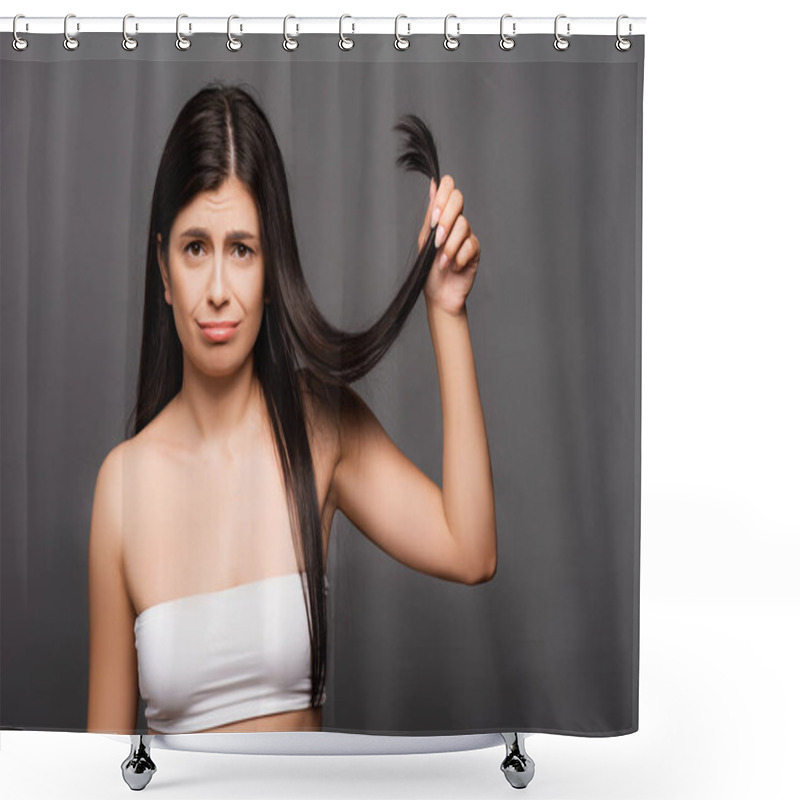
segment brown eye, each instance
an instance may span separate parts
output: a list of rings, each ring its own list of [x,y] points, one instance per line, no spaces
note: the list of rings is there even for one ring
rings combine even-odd
[[[189,251],[195,246],[201,246],[201,243],[198,241],[193,241],[188,244],[184,249],[184,251]],[[192,255],[196,255],[196,254],[192,249]]]
[[[248,254],[254,252],[249,247],[243,244],[239,244],[238,246],[237,244],[237,251],[241,248],[243,248],[245,252],[244,251],[243,257],[246,257]]]

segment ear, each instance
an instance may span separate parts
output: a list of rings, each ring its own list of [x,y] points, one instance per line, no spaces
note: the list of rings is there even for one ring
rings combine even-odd
[[[160,231],[157,235],[157,254],[159,269],[165,289],[165,301],[171,306],[172,302],[170,290],[168,270],[165,265],[162,256],[162,239]]]

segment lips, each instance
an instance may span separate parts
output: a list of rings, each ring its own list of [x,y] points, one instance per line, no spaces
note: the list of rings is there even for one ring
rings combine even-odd
[[[225,320],[211,321],[198,323],[205,337],[212,342],[224,342],[232,337],[239,323],[237,321]]]

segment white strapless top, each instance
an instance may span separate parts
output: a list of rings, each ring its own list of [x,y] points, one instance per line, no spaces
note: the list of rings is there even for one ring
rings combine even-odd
[[[138,661],[139,688],[146,705],[145,715],[149,725],[158,732],[173,733],[195,732],[248,718],[310,707],[311,679],[311,647],[303,594],[307,574],[295,572],[246,583],[218,591],[194,594],[159,603],[144,609],[135,619],[134,630]],[[330,585],[325,574],[325,593]],[[323,689],[322,704],[327,699]]]

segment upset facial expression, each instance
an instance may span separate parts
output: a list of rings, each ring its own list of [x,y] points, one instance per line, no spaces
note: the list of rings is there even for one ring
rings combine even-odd
[[[230,374],[240,367],[250,354],[260,328],[265,301],[264,256],[261,239],[258,209],[246,186],[235,179],[228,179],[217,191],[200,193],[176,215],[170,234],[168,261],[161,252],[162,236],[158,233],[160,269],[167,303],[172,306],[176,328],[186,355],[200,372],[216,376]]]

